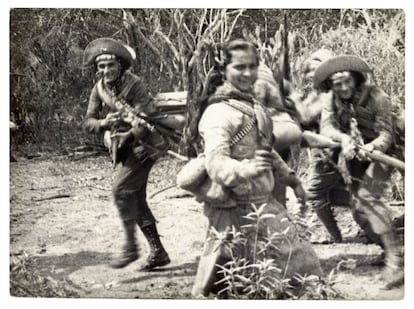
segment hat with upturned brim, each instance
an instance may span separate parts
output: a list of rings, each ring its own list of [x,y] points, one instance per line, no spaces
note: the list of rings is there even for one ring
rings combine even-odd
[[[335,73],[345,71],[353,71],[363,73],[371,72],[372,71],[367,63],[359,57],[350,55],[344,55],[340,56],[336,56],[325,61],[321,63],[314,73],[313,82],[316,87],[320,87],[329,77]]]
[[[118,41],[111,38],[99,38],[89,43],[85,49],[83,56],[83,66],[88,67],[94,64],[97,57],[101,55],[107,54],[111,54],[125,61],[126,69],[130,67],[134,59],[134,55],[130,51],[130,47]]]

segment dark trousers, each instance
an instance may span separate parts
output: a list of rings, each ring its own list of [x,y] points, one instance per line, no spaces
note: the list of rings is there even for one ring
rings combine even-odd
[[[141,228],[155,223],[155,219],[151,211],[148,206],[146,199],[146,187],[150,171],[156,161],[152,159],[145,154],[139,153],[135,153],[132,151],[124,162],[117,176],[113,185],[113,192],[114,200],[119,212],[122,221],[135,220]]]
[[[380,245],[382,245],[382,235],[393,232],[392,223],[389,212],[384,201],[383,196],[387,191],[390,179],[392,168],[376,162],[365,162],[354,159],[348,163],[348,169],[352,178],[352,182],[349,187],[352,195],[351,210],[355,220],[365,232],[370,239]],[[312,174],[308,183],[308,199],[311,205],[315,209],[326,207],[330,207],[332,204],[329,193],[333,189],[343,186],[344,181],[340,173],[335,165],[337,158],[335,155],[331,157],[320,158],[319,162],[315,163],[312,169]]]
[[[350,206],[351,204],[351,198],[349,190],[347,188],[341,175],[335,167],[335,156],[333,156],[332,152],[326,152],[321,149],[312,149],[312,154],[310,170],[308,178],[306,181],[306,186],[309,200],[311,204],[316,206],[321,205],[322,202],[333,205]]]

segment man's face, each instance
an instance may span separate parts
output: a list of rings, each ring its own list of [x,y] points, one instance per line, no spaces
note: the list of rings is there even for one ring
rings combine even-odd
[[[309,80],[311,82],[313,82],[313,77],[316,70],[320,65],[321,63],[321,61],[317,61],[315,60],[311,62],[310,62],[308,70],[306,74],[305,73],[305,78]]]
[[[304,77],[303,81],[304,87],[305,92],[311,91],[313,88],[313,81],[314,73],[321,63],[320,61],[313,61],[309,64],[307,72],[305,73],[303,77]]]
[[[356,83],[352,75],[349,71],[342,71],[344,72],[339,72],[332,75],[330,79],[332,83],[332,91],[342,99],[347,100],[351,99],[355,92],[356,84]]]
[[[253,84],[257,78],[258,69],[257,58],[256,54],[252,51],[236,50],[232,52],[231,62],[226,66],[226,73],[225,71],[226,80],[230,82],[233,86],[242,91],[248,91]]]
[[[115,81],[118,78],[120,74],[120,65],[118,61],[114,59],[110,59],[112,60],[102,60],[97,63],[97,69],[101,76],[102,76],[104,83],[111,83]]]

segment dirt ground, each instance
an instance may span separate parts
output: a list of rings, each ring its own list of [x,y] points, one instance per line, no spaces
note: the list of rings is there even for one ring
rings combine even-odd
[[[189,299],[199,257],[202,251],[206,225],[206,221],[202,213],[202,205],[174,186],[175,174],[180,167],[176,159],[167,158],[161,159],[151,173],[148,189],[149,204],[158,222],[158,228],[172,261],[168,266],[153,272],[138,271],[149,250],[141,232],[137,234],[141,245],[141,259],[120,270],[111,269],[108,265],[112,257],[118,253],[123,243],[123,230],[115,207],[112,201],[111,188],[114,172],[107,156],[100,156],[83,158],[77,157],[58,156],[35,158],[30,160],[22,158],[10,164],[10,254],[19,256],[25,253],[34,258],[36,269],[42,276],[64,281],[83,298],[131,298],[154,299]],[[381,267],[373,265],[382,252],[379,246],[363,243],[363,238],[357,236],[359,229],[352,219],[349,209],[339,206],[335,211],[345,238],[345,244],[316,244],[315,248],[321,260],[324,270],[327,274],[334,268],[335,289],[345,300],[400,299],[404,297],[404,286],[390,290],[382,289],[383,283],[380,278]],[[309,213],[308,218],[316,237],[324,232],[313,214]],[[405,208],[392,206],[393,215],[401,214]],[[290,205],[294,204],[291,197]]]

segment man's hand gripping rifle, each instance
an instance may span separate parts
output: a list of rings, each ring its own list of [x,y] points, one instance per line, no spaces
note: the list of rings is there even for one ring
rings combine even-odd
[[[156,127],[148,121],[148,117],[145,113],[137,111],[125,102],[119,99],[114,101],[117,112],[108,114],[104,121],[105,121],[113,125],[111,131],[106,131],[104,137],[104,143],[111,153],[113,165],[115,167],[118,161],[118,150],[128,143],[127,142],[131,140],[132,134],[130,130],[120,130],[119,128],[122,124],[126,124],[133,128],[141,127],[143,130],[143,134],[147,130],[151,132],[155,132]]]
[[[393,167],[401,171],[405,171],[405,162],[402,161],[394,157],[387,155],[380,151],[367,148],[367,145],[362,145],[354,144],[357,153],[361,155],[361,157],[365,157],[370,160],[379,162]],[[302,136],[307,145],[312,148],[336,148],[341,147],[341,143],[334,141],[328,137],[308,131],[304,131]]]

